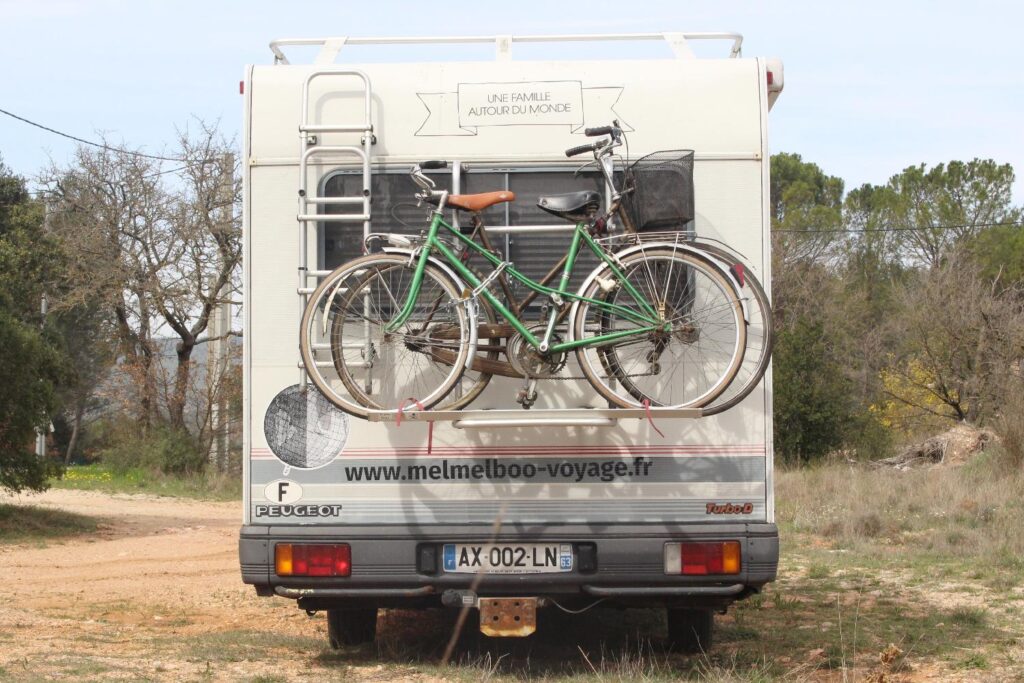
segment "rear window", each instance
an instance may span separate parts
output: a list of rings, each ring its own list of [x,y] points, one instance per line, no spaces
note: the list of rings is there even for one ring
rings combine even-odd
[[[475,193],[499,190],[510,190],[516,193],[517,201],[493,206],[483,212],[485,226],[516,226],[571,225],[537,207],[539,196],[583,190],[601,190],[602,180],[597,171],[576,173],[574,168],[503,168],[463,167],[461,181],[462,193]],[[373,232],[418,234],[428,227],[430,217],[429,207],[417,207],[414,195],[416,188],[405,171],[374,172],[371,183],[371,228]],[[543,278],[567,251],[571,238],[571,231],[533,234],[490,234],[491,244],[522,273],[535,280]],[[362,253],[362,223],[324,223],[321,230],[320,251],[320,268],[332,269]],[[361,186],[361,175],[341,170],[327,177],[322,194],[327,197],[358,196]],[[598,262],[590,251],[582,251],[577,261],[571,288],[575,288]],[[429,173],[440,189],[451,189],[452,179],[450,170]],[[326,213],[348,213],[352,209],[328,205],[324,207]],[[463,225],[471,224],[471,214],[462,212]],[[446,221],[452,225],[452,211],[448,211]]]

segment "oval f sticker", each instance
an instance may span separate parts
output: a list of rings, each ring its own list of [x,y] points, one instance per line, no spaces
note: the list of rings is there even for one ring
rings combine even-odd
[[[281,479],[270,482],[265,488],[265,495],[267,499],[281,504],[288,504],[296,502],[300,500],[302,496],[302,487],[296,482],[284,479]]]

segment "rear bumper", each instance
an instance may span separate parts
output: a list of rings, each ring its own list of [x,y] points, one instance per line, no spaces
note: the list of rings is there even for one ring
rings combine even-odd
[[[279,595],[299,600],[303,608],[318,609],[339,605],[393,607],[438,606],[445,591],[471,589],[483,596],[545,596],[566,600],[594,601],[595,597],[626,606],[681,604],[719,608],[756,591],[776,577],[779,552],[777,527],[773,524],[632,524],[628,525],[508,525],[495,535],[490,527],[461,525],[347,527],[343,526],[245,526],[241,528],[239,547],[243,582],[254,585],[260,595]],[[556,574],[492,575],[448,574],[423,567],[423,549],[433,547],[437,556],[442,543],[491,543],[537,542],[566,543],[574,545],[574,571]],[[352,548],[352,576],[342,578],[277,577],[273,568],[274,546],[281,542],[347,542]],[[669,576],[664,573],[664,543],[671,541],[710,541],[737,540],[741,543],[742,573],[729,576]],[[581,569],[579,554],[581,547],[597,561]]]

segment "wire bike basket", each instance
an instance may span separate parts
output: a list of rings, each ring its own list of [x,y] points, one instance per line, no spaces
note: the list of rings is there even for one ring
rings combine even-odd
[[[693,172],[694,150],[666,150],[652,153],[638,159],[628,166],[625,172],[625,186],[629,191],[623,196],[623,207],[637,232],[680,230],[695,217]]]

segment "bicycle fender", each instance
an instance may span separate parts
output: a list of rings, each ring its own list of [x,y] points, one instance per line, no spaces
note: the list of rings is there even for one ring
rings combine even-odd
[[[744,322],[749,326],[750,320],[747,298],[741,295],[743,287],[738,281],[729,267],[721,267],[719,263],[725,260],[697,247],[670,242],[654,242],[635,246],[623,251],[622,253],[631,253],[653,246],[677,249],[682,248],[682,250],[704,259],[717,267],[719,271],[729,282],[741,304]]]
[[[475,297],[468,297],[462,301],[466,307],[469,320],[470,336],[469,342],[470,350],[466,360],[465,370],[471,369],[472,362],[476,354],[476,349],[478,342],[478,327],[477,323],[478,309]],[[460,291],[464,292],[467,288],[461,278],[443,261],[432,256],[428,256],[428,262],[441,270],[454,281]],[[415,255],[416,250],[394,247],[384,247],[382,252],[408,256],[411,260]]]
[[[428,262],[442,270],[447,275],[463,290],[466,286],[462,280],[450,267],[447,263],[432,256],[428,256]],[[416,250],[412,249],[395,247],[384,247],[382,252],[392,254],[399,254],[414,258]]]

